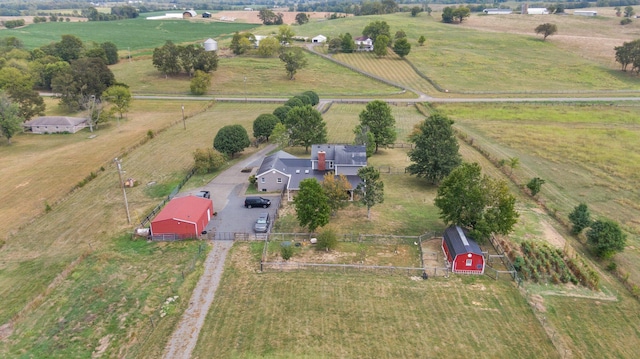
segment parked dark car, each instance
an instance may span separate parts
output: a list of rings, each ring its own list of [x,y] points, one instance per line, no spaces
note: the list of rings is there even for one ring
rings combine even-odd
[[[210,191],[202,190],[195,195],[198,197],[200,197],[210,199]]]
[[[244,207],[249,208],[259,207],[266,208],[270,206],[272,202],[268,199],[261,197],[246,197],[244,204]]]

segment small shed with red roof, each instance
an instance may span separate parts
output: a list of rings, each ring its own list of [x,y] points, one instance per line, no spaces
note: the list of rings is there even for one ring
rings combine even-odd
[[[154,219],[151,223],[151,234],[153,238],[164,237],[173,237],[173,239],[196,238],[200,233],[204,231],[213,214],[213,202],[209,199],[193,196],[187,196],[172,199]]]
[[[479,246],[469,235],[468,231],[458,226],[449,226],[444,233],[442,243],[442,248],[445,256],[450,266],[453,273],[470,274],[483,274],[485,267],[485,258]]]

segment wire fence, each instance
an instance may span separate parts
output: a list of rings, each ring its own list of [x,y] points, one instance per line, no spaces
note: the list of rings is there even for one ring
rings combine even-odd
[[[355,271],[364,272],[373,272],[381,274],[394,275],[399,274],[426,279],[431,276],[449,276],[450,270],[447,265],[439,266],[426,265],[426,257],[432,262],[438,258],[438,252],[424,251],[422,243],[425,239],[434,239],[434,231],[420,236],[400,236],[381,234],[344,234],[337,241],[344,243],[358,243],[366,245],[386,245],[395,246],[400,245],[413,247],[417,246],[419,253],[419,266],[411,265],[379,265],[359,263],[333,263],[313,262],[297,260],[267,260],[271,257],[278,257],[269,254],[269,246],[270,242],[302,247],[302,243],[313,243],[316,233],[270,233],[266,235],[260,266],[261,271],[273,270],[277,271],[298,270],[302,269],[327,272],[334,271],[351,272]],[[393,252],[397,253],[397,249]]]

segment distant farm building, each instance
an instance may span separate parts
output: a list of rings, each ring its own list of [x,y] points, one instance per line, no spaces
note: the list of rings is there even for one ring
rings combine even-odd
[[[549,12],[547,8],[530,8],[525,4],[524,6],[523,4],[522,14],[537,15],[545,15],[549,14]]]
[[[573,15],[584,16],[597,16],[597,11],[581,10],[575,10],[573,13]]]
[[[504,9],[493,8],[489,9],[484,9],[483,12],[484,14],[491,15],[497,15],[512,14],[513,11],[510,9]]]
[[[218,42],[210,38],[204,42],[204,45],[205,51],[217,51],[218,49]]]
[[[162,20],[179,19],[183,19],[184,17],[183,13],[165,13],[165,15],[158,16],[146,17],[147,20]]]
[[[466,230],[458,226],[450,226],[445,231],[443,236],[442,247],[445,256],[451,269],[452,273],[469,274],[483,274],[485,267],[485,258],[478,244],[471,238]]]
[[[196,11],[192,10],[187,10],[183,12],[183,18],[195,18],[197,15]]]
[[[312,38],[312,43],[325,43],[327,41],[327,37],[326,37],[322,35],[317,35],[317,36]]]
[[[151,222],[151,234],[154,239],[173,239],[196,238],[204,231],[213,214],[213,204],[211,200],[204,198],[193,196],[173,198]]]
[[[75,133],[88,126],[88,119],[84,118],[60,116],[45,116],[41,117],[38,117],[28,121],[23,125],[27,131],[38,134],[55,133]]]
[[[372,51],[373,49],[373,42],[371,38],[364,36],[360,36],[362,37],[355,37],[354,41],[357,47],[357,51]]]

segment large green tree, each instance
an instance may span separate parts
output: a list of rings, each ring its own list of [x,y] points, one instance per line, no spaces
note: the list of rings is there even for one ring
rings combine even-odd
[[[295,35],[295,34],[292,27],[288,25],[280,25],[278,28],[278,35],[276,36],[278,41],[282,44],[286,44],[290,43]]]
[[[300,226],[307,227],[310,232],[314,232],[317,228],[325,226],[329,221],[331,210],[327,201],[327,198],[320,184],[315,178],[308,178],[300,181],[300,188],[294,199],[293,203],[296,210],[296,215]]]
[[[4,94],[0,92],[0,134],[7,138],[9,144],[11,144],[11,139],[14,135],[22,130],[22,125],[23,119],[24,118],[20,117],[18,105],[11,102],[11,100]]]
[[[279,51],[280,45],[277,39],[273,37],[268,37],[263,39],[259,43],[257,51],[260,56],[265,57],[272,57]]]
[[[180,73],[181,68],[180,64],[179,51],[178,47],[171,40],[167,40],[163,46],[154,49],[152,57],[152,63],[156,69],[166,76],[170,75],[174,75]]]
[[[557,33],[558,30],[556,25],[555,24],[547,23],[543,23],[545,24],[538,25],[535,29],[536,34],[542,34],[543,36],[543,40],[546,40],[547,37]]]
[[[220,152],[225,154],[231,158],[233,158],[235,154],[242,151],[250,145],[250,140],[246,130],[243,126],[237,124],[235,125],[226,125],[219,130],[214,139],[213,148]]]
[[[315,143],[323,143],[327,141],[327,134],[326,125],[320,113],[309,105],[292,108],[288,113],[284,123],[288,130],[291,143],[294,145],[305,146],[305,152],[308,152],[308,148]]]
[[[280,121],[275,115],[271,114],[261,114],[254,120],[253,125],[253,136],[256,138],[264,138],[268,141],[275,127]]]
[[[60,98],[60,104],[69,110],[74,111],[86,109],[95,101],[99,102],[102,94],[109,87],[115,84],[115,77],[101,58],[81,58],[71,62],[69,69],[63,73],[59,73],[52,81],[52,85],[54,92],[58,93]]]
[[[374,44],[378,36],[383,35],[387,36],[387,38],[391,39],[390,28],[386,21],[379,20],[373,21],[368,24],[363,30],[362,35],[371,38]]]
[[[29,120],[34,116],[44,114],[45,109],[45,105],[44,101],[38,92],[33,90],[34,82],[30,73],[22,71],[14,67],[7,67],[0,69],[0,90],[4,90],[13,103],[19,105],[19,116],[25,121]]]
[[[309,18],[307,14],[305,13],[297,13],[295,17],[296,23],[299,25],[303,25],[309,22]]]
[[[282,105],[284,106],[280,106],[275,109],[274,108],[273,115],[274,115],[278,118],[281,123],[285,123],[284,122],[288,113],[291,109],[293,107],[291,107],[287,105]]]
[[[255,42],[255,36],[250,33],[242,33],[236,32],[233,36],[231,41],[230,48],[235,55],[239,55],[243,54],[251,48]]]
[[[615,52],[615,60],[622,65],[622,71],[627,71],[628,65],[632,65],[632,71],[636,71],[640,72],[640,39],[629,42],[624,42],[622,46],[618,46],[614,48]]]
[[[470,8],[466,6],[462,5],[460,5],[460,6],[453,10],[453,14],[454,18],[458,20],[459,23],[462,23],[464,19],[470,16]]]
[[[127,86],[121,85],[115,85],[108,88],[102,93],[102,98],[113,105],[119,114],[119,118],[122,120],[123,114],[127,112],[131,104],[132,100],[132,96],[131,92]]]
[[[409,54],[411,49],[411,45],[407,39],[406,36],[405,38],[401,38],[395,41],[395,42],[393,46],[393,50],[399,57],[403,58]]]
[[[374,43],[373,51],[375,55],[379,57],[386,56],[387,54],[388,48],[390,41],[389,37],[385,35],[382,35],[378,36]]]
[[[409,173],[426,179],[435,185],[447,176],[462,162],[459,152],[459,146],[452,127],[453,121],[444,115],[436,113],[431,115],[424,121],[423,121],[409,138],[410,142],[414,143],[415,147],[409,151],[409,157],[413,163],[407,167]]]
[[[285,16],[281,13],[275,13],[271,10],[265,8],[260,10],[258,16],[258,18],[262,21],[264,25],[279,25],[283,24],[283,16]]]
[[[367,218],[371,219],[371,208],[377,204],[384,202],[384,184],[380,178],[380,172],[375,168],[371,166],[367,166],[359,169],[358,171],[358,175],[362,181],[356,188],[356,193],[359,197],[360,202],[367,207]]]
[[[285,64],[285,69],[290,80],[293,80],[297,71],[307,66],[307,61],[303,52],[300,48],[292,47],[283,47],[280,51],[279,59]]]
[[[592,223],[587,233],[587,241],[592,247],[598,257],[606,259],[611,257],[617,252],[621,252],[624,250],[626,243],[626,236],[616,222],[606,219],[601,219]]]
[[[369,102],[364,110],[359,114],[360,125],[367,127],[374,137],[375,145],[375,151],[377,154],[379,147],[388,145],[394,143],[397,135],[395,129],[395,119],[392,115],[390,106],[386,103],[376,99],[375,101]]]
[[[106,56],[107,64],[108,65],[112,65],[117,63],[118,61],[118,51],[117,47],[114,43],[107,41],[108,42],[101,43],[100,46],[104,51]]]
[[[343,35],[341,35],[341,51],[344,53],[351,53],[355,51],[356,49],[356,45],[354,40],[351,34],[350,33],[346,33]]]
[[[309,90],[302,93],[302,95],[309,97],[311,101],[311,104],[312,106],[316,106],[319,102],[320,100],[318,94],[314,91]]]
[[[441,183],[434,202],[440,211],[440,218],[448,225],[457,225],[469,228],[472,232],[472,236],[481,241],[488,239],[494,232],[505,235],[511,232],[519,216],[515,209],[515,197],[511,194],[505,181],[493,179],[481,173],[481,167],[476,163],[463,163],[451,172]]]
[[[84,45],[81,39],[74,35],[62,35],[61,41],[54,43],[54,47],[55,51],[54,55],[58,57],[67,62],[79,59],[82,55],[84,51]]]

